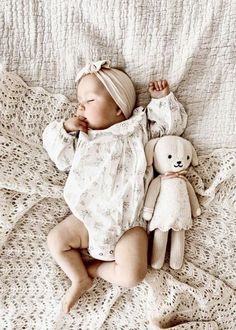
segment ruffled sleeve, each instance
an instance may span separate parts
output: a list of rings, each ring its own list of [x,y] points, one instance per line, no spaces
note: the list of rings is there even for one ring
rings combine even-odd
[[[164,135],[181,135],[186,127],[187,121],[187,115],[182,105],[176,98],[171,91],[167,96],[159,99],[152,99],[147,106],[147,115],[149,122],[149,135],[150,133],[149,139],[153,138],[160,137]]]
[[[43,147],[47,152],[50,158],[55,164],[57,168],[61,171],[68,171],[71,167],[75,152],[75,148],[77,140],[75,135],[69,135],[64,128],[63,124],[64,120],[59,121],[54,121],[49,124],[45,129],[43,133]]]

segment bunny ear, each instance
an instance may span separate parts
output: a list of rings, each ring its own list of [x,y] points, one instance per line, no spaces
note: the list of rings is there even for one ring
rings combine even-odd
[[[198,159],[196,151],[194,147],[192,145],[192,161],[191,162],[193,166],[197,166],[198,164]]]
[[[151,166],[153,163],[153,159],[154,149],[157,142],[158,138],[154,139],[153,139],[149,141],[148,142],[145,147],[146,161],[147,159],[147,166]]]

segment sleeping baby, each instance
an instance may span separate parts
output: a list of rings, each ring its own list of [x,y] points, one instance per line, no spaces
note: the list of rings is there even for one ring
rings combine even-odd
[[[147,242],[146,223],[142,216],[142,209],[146,190],[149,182],[144,147],[149,139],[167,134],[180,135],[185,128],[187,116],[183,107],[176,99],[165,80],[151,81],[148,90],[152,98],[146,108],[141,107],[135,108],[136,95],[132,81],[127,74],[120,70],[110,67],[108,60],[88,63],[77,75],[77,94],[79,106],[74,117],[64,120],[51,122],[45,129],[43,133],[43,144],[51,159],[59,170],[69,172],[64,189],[64,198],[71,211],[70,215],[51,230],[47,241],[49,249],[54,259],[71,281],[71,285],[62,301],[62,309],[64,313],[68,313],[78,300],[80,296],[92,286],[93,278],[98,277],[115,284],[125,287],[133,287],[143,280],[147,271]],[[95,259],[91,262],[86,264],[82,261],[80,249],[88,249],[89,254]]]

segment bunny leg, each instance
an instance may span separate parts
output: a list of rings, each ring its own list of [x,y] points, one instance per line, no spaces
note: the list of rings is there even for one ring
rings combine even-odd
[[[152,253],[151,264],[152,268],[157,269],[161,269],[162,265],[163,266],[166,250],[167,241],[168,237],[168,231],[166,232],[161,231],[158,229],[156,229],[154,234],[153,245]]]

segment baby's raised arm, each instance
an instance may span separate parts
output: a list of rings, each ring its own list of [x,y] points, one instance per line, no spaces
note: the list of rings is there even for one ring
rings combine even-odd
[[[45,129],[43,133],[43,145],[48,154],[51,159],[55,164],[60,171],[66,171],[70,169],[75,152],[76,144],[77,141],[76,136],[76,132],[81,131],[87,133],[88,129],[88,125],[87,121],[85,117],[79,115],[78,109],[76,115],[66,120],[54,121],[48,125]]]
[[[186,127],[187,121],[187,115],[182,105],[176,98],[170,90],[168,82],[165,80],[158,80],[154,81],[151,81],[148,86],[148,90],[152,98],[150,102],[147,106],[147,113],[149,128],[149,137],[150,139],[163,136],[164,135],[181,135]]]

